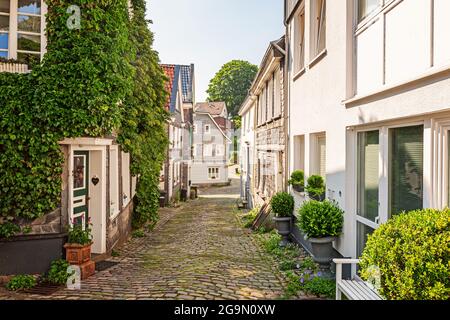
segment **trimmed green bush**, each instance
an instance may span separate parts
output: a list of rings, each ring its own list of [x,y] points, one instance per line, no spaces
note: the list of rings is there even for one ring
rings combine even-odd
[[[322,177],[318,175],[313,175],[308,178],[307,183],[307,187],[305,188],[307,192],[309,197],[315,200],[320,200],[323,196],[324,195],[326,190],[325,183],[323,177]]]
[[[321,202],[313,200],[304,203],[299,210],[299,227],[306,233],[308,237],[315,238],[319,238],[331,236],[337,236],[341,233],[343,225],[343,218],[344,212],[340,209],[336,203],[328,201]]]
[[[15,276],[7,283],[6,288],[11,291],[15,291],[23,289],[28,289],[32,288],[36,286],[37,282],[34,276],[30,275],[18,275],[16,276]]]
[[[294,209],[295,205],[293,196],[285,192],[280,192],[273,196],[271,202],[271,206],[272,210],[276,215],[278,217],[288,217],[292,216]]]
[[[428,209],[404,213],[395,217],[379,227],[369,238],[362,256],[360,265],[362,278],[366,280],[373,278],[373,270],[377,270],[380,276],[378,292],[387,299],[394,300],[448,300],[450,296],[450,208],[442,211]]]
[[[49,282],[53,284],[61,285],[66,284],[69,277],[70,276],[67,270],[70,265],[66,260],[60,259],[61,260],[56,260],[51,263],[51,266],[49,271],[45,279]]]
[[[295,186],[304,187],[304,172],[301,170],[297,170],[292,172],[290,179],[288,182],[290,185]]]

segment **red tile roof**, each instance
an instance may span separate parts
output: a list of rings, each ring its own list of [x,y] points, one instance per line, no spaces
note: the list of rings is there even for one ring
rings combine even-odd
[[[174,85],[175,69],[175,65],[161,65],[162,68],[166,75],[169,79],[167,83],[166,81],[166,90],[168,93],[166,108],[168,111],[170,108],[171,98],[173,86]]]

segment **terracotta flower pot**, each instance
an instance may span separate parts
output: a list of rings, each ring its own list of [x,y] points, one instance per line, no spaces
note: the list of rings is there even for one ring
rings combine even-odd
[[[71,264],[76,265],[80,265],[84,263],[89,262],[91,258],[91,249],[92,243],[90,244],[84,245],[67,243],[63,246],[66,250],[66,260]]]

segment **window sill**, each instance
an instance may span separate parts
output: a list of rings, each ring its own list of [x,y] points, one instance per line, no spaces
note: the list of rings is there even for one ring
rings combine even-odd
[[[342,103],[346,108],[350,108],[364,101],[368,100],[372,100],[381,95],[389,94],[392,91],[415,86],[421,82],[446,74],[450,72],[450,65],[445,66],[440,68],[432,68],[428,71],[414,78],[404,81],[399,82],[389,85],[385,85],[379,88],[367,93],[359,95],[357,94],[353,97],[346,100],[342,101]]]
[[[309,64],[309,68],[312,68],[314,66],[320,61],[327,55],[327,49],[325,49],[319,53],[316,57],[311,60]]]
[[[301,77],[306,71],[306,67],[303,67],[301,70],[296,73],[293,77],[293,81],[295,81]]]

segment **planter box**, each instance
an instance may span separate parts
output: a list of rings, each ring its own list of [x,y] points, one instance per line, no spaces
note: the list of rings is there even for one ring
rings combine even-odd
[[[87,261],[89,262],[84,263],[79,266],[80,267],[81,275],[81,280],[84,280],[95,274],[95,262],[91,261]]]
[[[36,274],[40,274],[48,271],[52,261],[60,259],[64,257],[64,251],[63,247],[68,235],[64,233],[65,234],[34,235],[20,236],[5,240],[0,240],[0,275]]]
[[[93,244],[86,245],[72,244],[68,243],[63,246],[66,250],[66,259],[70,264],[75,265],[82,265],[82,264],[90,261],[91,257],[91,245]]]

